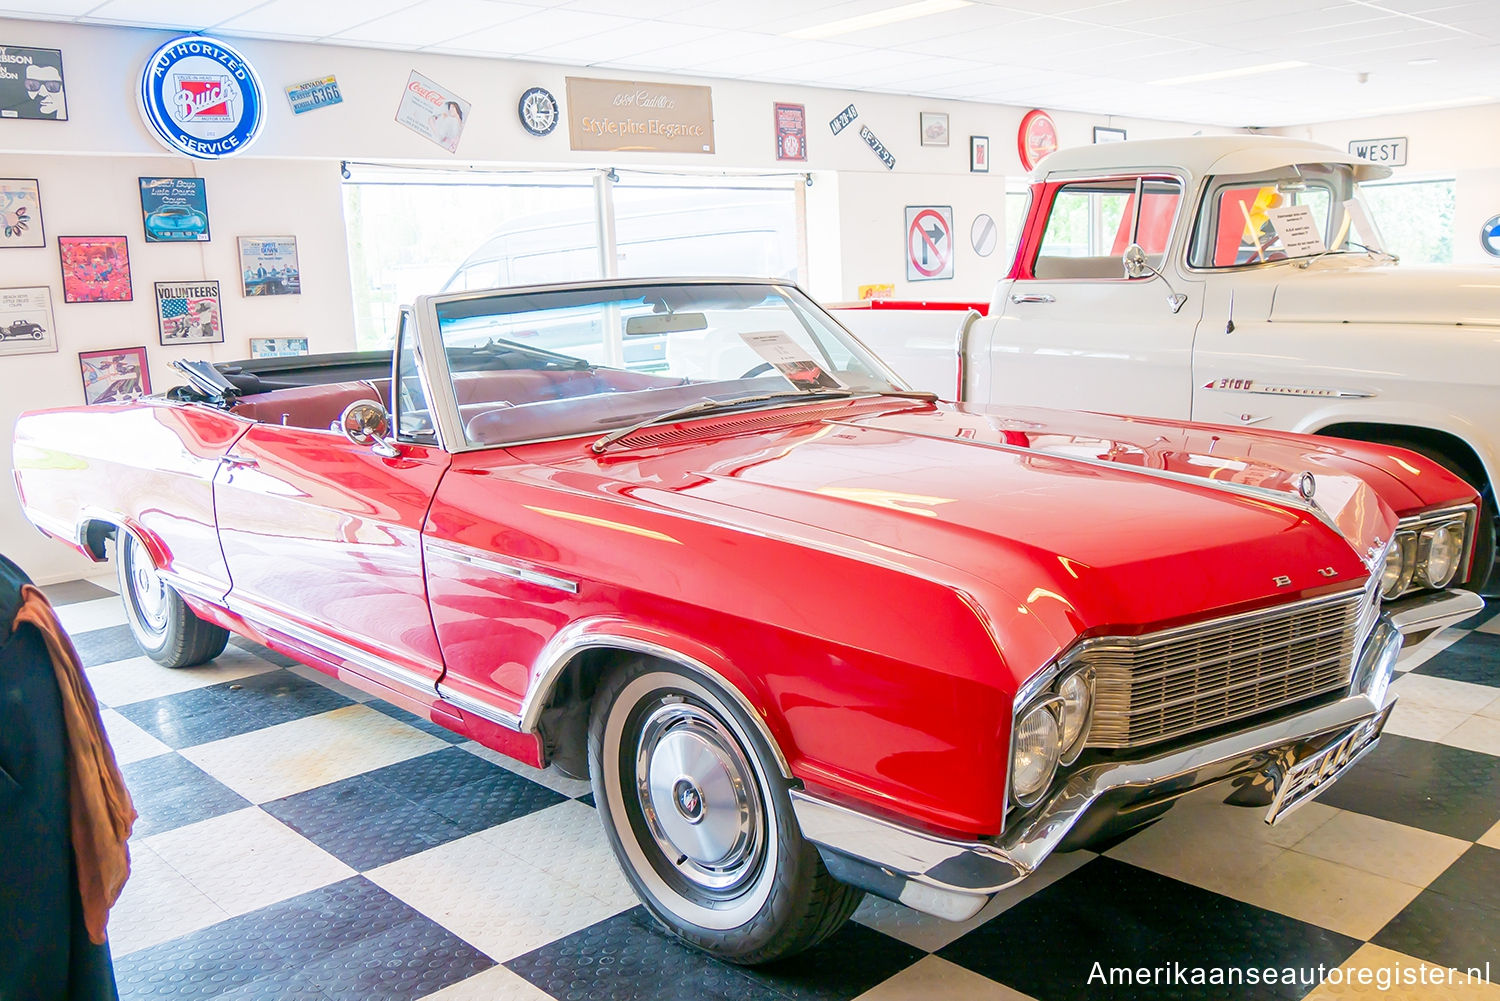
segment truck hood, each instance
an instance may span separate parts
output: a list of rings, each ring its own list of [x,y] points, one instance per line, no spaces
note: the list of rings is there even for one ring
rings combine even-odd
[[[1289,491],[1308,463],[1292,448],[1253,461],[1130,444],[1125,434],[1108,439],[1077,432],[1044,431],[1035,416],[1068,414],[978,411],[944,405],[828,419],[821,423],[649,449],[611,460],[610,477],[640,481],[632,495],[671,507],[676,494],[714,503],[725,523],[737,520],[731,509],[779,520],[793,536],[798,525],[847,537],[929,575],[932,564],[955,570],[948,578],[977,595],[1003,593],[1039,617],[1059,639],[1096,629],[1142,629],[1357,586],[1367,578],[1366,555],[1390,534],[1396,518],[1378,496],[1356,477],[1332,469],[1317,475],[1323,511],[1314,510]],[[1081,415],[1125,429],[1124,419]]]
[[[1388,265],[1340,265],[1330,258],[1302,270],[1294,266],[1277,268],[1277,281],[1268,318],[1273,322],[1337,322],[1427,324],[1461,324],[1467,326],[1500,327],[1500,273],[1493,269]]]

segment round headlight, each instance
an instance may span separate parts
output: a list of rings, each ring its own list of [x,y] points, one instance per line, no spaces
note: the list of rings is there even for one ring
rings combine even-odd
[[[1059,723],[1049,703],[1034,708],[1019,720],[1014,730],[1011,781],[1013,798],[1023,807],[1034,803],[1049,785],[1058,765],[1061,748]]]
[[[1082,747],[1086,733],[1092,701],[1091,670],[1082,670],[1069,675],[1058,688],[1058,695],[1061,701],[1059,707],[1061,758],[1068,762],[1074,760]]]
[[[1399,533],[1389,548],[1381,583],[1381,597],[1387,600],[1394,599],[1407,590],[1411,583],[1415,568],[1414,550],[1411,533]]]
[[[1424,530],[1421,536],[1420,549],[1421,579],[1429,586],[1436,588],[1446,587],[1456,575],[1462,555],[1464,543],[1463,524],[1449,523]]]

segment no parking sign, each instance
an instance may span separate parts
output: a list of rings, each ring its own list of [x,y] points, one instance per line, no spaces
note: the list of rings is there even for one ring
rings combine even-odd
[[[905,210],[906,228],[906,277],[908,281],[951,279],[954,274],[953,212],[951,206],[907,206]]]

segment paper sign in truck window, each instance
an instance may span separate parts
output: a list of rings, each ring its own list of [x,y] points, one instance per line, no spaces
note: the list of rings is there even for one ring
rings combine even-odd
[[[804,348],[783,331],[746,332],[740,335],[747,345],[797,387],[803,389],[823,388],[832,389],[841,388],[841,383],[809,356]]]
[[[1290,257],[1304,257],[1323,253],[1327,250],[1310,204],[1269,208],[1266,213],[1277,233],[1285,253]]]

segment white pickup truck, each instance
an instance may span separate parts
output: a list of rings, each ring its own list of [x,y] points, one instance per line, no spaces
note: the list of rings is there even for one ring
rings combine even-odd
[[[1480,488],[1484,504],[1472,580],[1483,581],[1495,560],[1496,483],[1500,483],[1500,268],[1404,267],[1385,251],[1360,198],[1359,183],[1390,171],[1321,144],[1280,138],[1238,135],[1114,143],[1059,150],[1034,171],[1015,258],[989,303],[955,311],[952,303],[912,303],[896,308],[839,308],[834,314],[915,386],[975,404],[1029,404],[1293,431],[1387,443],[1427,454]]]

